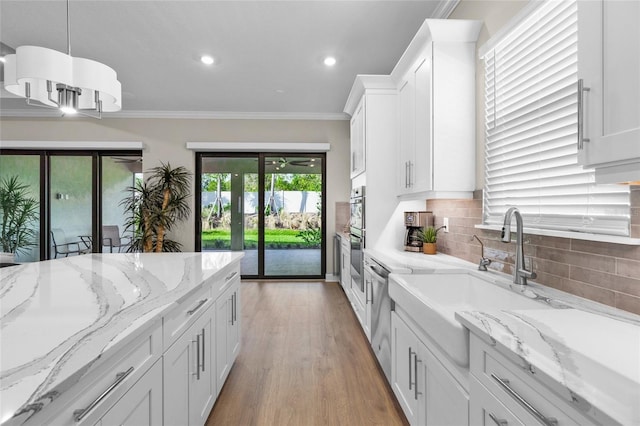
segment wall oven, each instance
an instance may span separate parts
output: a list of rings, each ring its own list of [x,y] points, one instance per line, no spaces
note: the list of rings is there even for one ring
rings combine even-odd
[[[350,200],[350,236],[351,272],[352,282],[359,288],[361,292],[364,292],[364,281],[362,277],[363,267],[363,250],[365,246],[365,186],[352,188]]]

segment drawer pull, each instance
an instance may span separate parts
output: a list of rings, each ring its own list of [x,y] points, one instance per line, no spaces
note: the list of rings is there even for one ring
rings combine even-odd
[[[73,413],[73,417],[75,422],[79,422],[94,408],[112,391],[129,375],[135,370],[133,366],[127,370],[116,374],[116,378],[114,382],[100,395],[91,403],[85,408],[76,410]]]
[[[208,299],[203,299],[199,301],[199,302],[194,308],[186,312],[190,316],[192,315],[206,303]]]
[[[496,415],[492,413],[489,413],[489,417],[492,419],[497,426],[506,426],[508,425],[508,421],[504,419],[498,419]]]
[[[232,279],[237,275],[237,271],[234,271],[225,278],[225,281],[228,281]]]
[[[542,423],[547,426],[557,426],[558,422],[555,418],[545,416],[521,396],[512,388],[509,385],[509,380],[500,378],[493,373],[492,372],[491,376],[499,385],[519,403]]]

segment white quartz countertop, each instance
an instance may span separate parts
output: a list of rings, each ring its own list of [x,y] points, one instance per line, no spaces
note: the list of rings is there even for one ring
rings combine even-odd
[[[158,320],[175,304],[199,288],[210,278],[229,264],[241,260],[242,252],[202,253],[92,254],[26,264],[0,269],[0,424],[23,410],[34,410],[47,404],[52,397],[65,389],[82,370],[109,351],[116,351],[139,332]]]
[[[464,311],[456,312],[455,318],[464,326],[484,340],[495,345],[496,349],[515,362],[531,366],[538,377],[558,395],[589,417],[603,424],[615,422],[626,425],[640,425],[640,316],[571,295],[533,282],[525,290],[517,285],[509,285],[511,276],[492,271],[480,272],[475,264],[444,255],[434,256],[397,251],[366,250],[367,254],[391,268],[400,266],[411,269],[415,273],[446,273],[467,271],[472,274],[488,274],[495,278],[495,284],[516,292],[525,292],[553,309],[508,309],[485,311],[475,311],[465,304]],[[413,276],[413,285],[419,285]]]

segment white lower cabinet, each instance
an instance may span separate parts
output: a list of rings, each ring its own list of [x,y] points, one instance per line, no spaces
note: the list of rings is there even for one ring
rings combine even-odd
[[[162,424],[163,409],[162,396],[162,362],[158,360],[124,395],[121,399],[117,402],[104,414],[96,424],[98,426],[108,426],[112,425],[131,426],[152,426]]]
[[[528,364],[517,364],[474,335],[470,334],[470,370],[471,374],[470,397],[471,402],[470,421],[471,425],[482,424],[493,425],[497,423],[502,426],[516,424],[552,424],[556,426],[572,426],[597,424],[582,413],[588,413],[591,406],[576,395],[565,395],[565,400],[558,395],[567,389],[560,386],[555,390],[538,380],[536,370]],[[617,424],[611,419],[600,417],[597,423],[608,424]]]
[[[350,271],[351,267],[350,250],[350,244],[349,240],[345,238],[341,238],[341,248],[340,252],[341,258],[341,266],[340,283],[342,286],[345,293],[351,288],[351,275]]]
[[[240,348],[240,279],[238,275],[224,293],[220,296],[216,302],[216,377],[217,385],[216,394],[219,394],[228,375],[231,367],[239,352]]]
[[[163,358],[164,392],[164,425],[201,425],[205,423],[217,395],[217,389],[215,372],[215,355],[212,343],[215,339],[214,332],[214,308],[212,306],[203,313],[165,353]]]
[[[467,425],[469,421],[468,396],[466,391],[444,367],[401,317],[396,312],[392,312],[392,388],[410,424],[415,425]]]

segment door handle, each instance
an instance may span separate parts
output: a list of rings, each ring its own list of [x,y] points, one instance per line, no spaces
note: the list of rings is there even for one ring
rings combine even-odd
[[[577,116],[578,126],[577,149],[581,151],[584,147],[584,142],[590,142],[590,139],[584,137],[584,92],[590,91],[590,88],[584,86],[583,79],[578,79],[577,88],[578,86],[577,93],[578,97],[577,108],[578,118]]]
[[[202,340],[202,372],[205,372],[205,366],[206,361],[205,353],[206,355],[205,338],[205,330],[203,327],[201,332]]]

